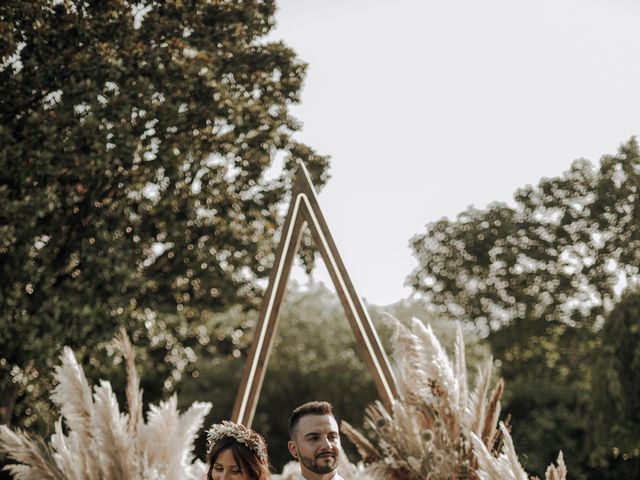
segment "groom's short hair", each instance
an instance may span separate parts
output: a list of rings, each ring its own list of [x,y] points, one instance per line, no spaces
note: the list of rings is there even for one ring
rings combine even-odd
[[[293,439],[293,434],[296,427],[302,417],[309,415],[330,415],[334,417],[332,404],[325,401],[310,401],[294,409],[289,420],[289,433],[291,438]]]

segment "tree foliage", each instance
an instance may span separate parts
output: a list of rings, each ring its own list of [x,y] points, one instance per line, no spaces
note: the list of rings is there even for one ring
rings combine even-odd
[[[640,401],[640,291],[633,290],[626,293],[609,315],[601,333],[601,341],[593,372],[591,389],[593,396],[591,412],[594,419],[594,434],[591,441],[593,451],[592,458],[602,465],[602,459],[610,458],[623,460],[618,468],[627,467],[626,471],[619,472],[619,477],[633,478],[640,475]]]
[[[0,123],[0,350],[0,401],[3,421],[10,421],[13,399],[30,395],[22,387],[43,373],[63,344],[75,348],[79,355],[112,336],[117,325],[127,324],[138,344],[140,335],[159,350],[161,364],[193,322],[235,304],[254,305],[259,287],[256,281],[265,276],[272,262],[279,206],[290,183],[296,159],[303,159],[319,185],[326,180],[327,159],[291,138],[298,125],[287,109],[298,100],[306,66],[281,42],[267,42],[264,37],[273,25],[274,2],[270,0],[242,2],[169,1],[107,1],[95,2],[38,0],[33,2],[9,1],[1,4]],[[280,171],[270,170],[276,158],[285,160]]]
[[[584,160],[577,161],[560,177],[542,179],[537,186],[527,186],[516,191],[514,207],[496,202],[484,210],[469,208],[452,221],[446,218],[428,225],[425,233],[414,237],[411,242],[419,264],[408,279],[414,289],[439,310],[454,318],[471,321],[487,335],[495,356],[502,362],[502,373],[509,387],[505,393],[506,410],[512,413],[515,426],[514,440],[527,454],[533,470],[541,471],[542,466],[552,460],[555,453],[544,446],[553,444],[579,453],[571,458],[569,468],[576,475],[587,470],[588,436],[593,433],[588,416],[593,358],[599,344],[599,331],[619,297],[623,286],[638,284],[640,263],[640,153],[637,141],[632,139],[621,146],[617,154],[603,157],[598,168]],[[531,424],[532,428],[519,428],[518,422]]]
[[[576,161],[562,177],[543,179],[536,187],[528,186],[517,191],[515,197],[516,207],[496,203],[483,210],[471,208],[460,214],[455,221],[444,219],[428,225],[426,233],[412,238],[413,249],[419,264],[410,277],[411,285],[431,302],[457,318],[470,319],[493,332],[519,321],[541,320],[591,326],[610,310],[617,297],[615,288],[622,279],[628,282],[637,281],[640,262],[640,154],[636,140],[632,139],[621,147],[617,155],[604,157],[598,169],[586,160]]]

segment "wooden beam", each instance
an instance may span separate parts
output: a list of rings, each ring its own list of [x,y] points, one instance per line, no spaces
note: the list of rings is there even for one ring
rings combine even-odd
[[[387,408],[391,408],[392,401],[397,395],[396,383],[389,363],[375,328],[361,299],[357,294],[335,244],[320,208],[315,190],[304,164],[299,161],[299,169],[296,176],[291,201],[276,254],[276,259],[269,277],[269,282],[262,305],[252,345],[239,388],[232,414],[232,420],[250,427],[252,422],[265,374],[277,325],[278,316],[292,264],[299,245],[302,228],[307,224],[329,272],[360,349],[371,372],[381,399]]]

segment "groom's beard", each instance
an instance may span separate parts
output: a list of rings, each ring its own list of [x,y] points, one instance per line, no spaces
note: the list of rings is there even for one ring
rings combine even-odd
[[[334,471],[337,467],[337,454],[330,451],[324,451],[312,458],[300,456],[301,463],[309,470],[318,474],[325,474]]]

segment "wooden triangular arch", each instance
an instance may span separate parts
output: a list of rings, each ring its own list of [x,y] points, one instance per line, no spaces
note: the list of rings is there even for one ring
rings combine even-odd
[[[381,399],[387,408],[390,408],[393,398],[397,397],[395,380],[387,358],[375,328],[362,301],[355,290],[339,254],[319,206],[317,196],[308,172],[303,163],[299,161],[299,167],[295,180],[291,201],[276,254],[274,265],[270,273],[268,286],[263,300],[253,341],[236,398],[231,419],[250,427],[254,416],[276,330],[279,311],[286,288],[287,281],[298,246],[304,225],[307,224],[329,272],[345,312],[366,362],[372,374]]]

